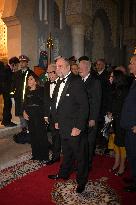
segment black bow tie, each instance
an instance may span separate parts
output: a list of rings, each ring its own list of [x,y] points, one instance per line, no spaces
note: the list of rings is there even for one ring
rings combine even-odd
[[[67,78],[64,78],[60,80],[62,82],[60,83],[65,83],[65,79]]]
[[[62,79],[59,79],[60,83],[65,83],[65,81],[68,77],[68,76]]]
[[[51,84],[56,84],[56,81],[52,81],[52,82],[49,83]]]

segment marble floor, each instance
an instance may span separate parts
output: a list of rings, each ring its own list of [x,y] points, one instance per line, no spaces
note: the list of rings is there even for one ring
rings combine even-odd
[[[0,169],[6,168],[6,167],[10,166],[15,163],[16,160],[21,158],[24,154],[31,151],[30,144],[19,144],[15,143],[13,139],[13,135],[19,132],[20,131],[20,127],[19,123],[18,126],[14,127],[5,127],[0,124]]]

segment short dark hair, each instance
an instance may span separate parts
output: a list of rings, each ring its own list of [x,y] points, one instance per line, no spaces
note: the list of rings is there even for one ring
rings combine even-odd
[[[13,64],[17,64],[21,62],[19,60],[16,56],[9,59],[9,63],[10,65]]]
[[[104,64],[106,64],[106,60],[104,58],[99,58],[101,59],[97,59],[96,63],[98,61],[100,61]]]
[[[112,71],[113,73],[113,85],[118,88],[124,86],[128,86],[128,83],[126,75],[124,75],[122,71],[118,70],[114,70]]]
[[[36,87],[37,89],[40,85],[40,80],[38,75],[33,72],[30,72],[27,76],[27,87],[28,85],[28,78],[31,76],[35,79],[36,83]],[[29,87],[28,88],[29,90]]]
[[[79,62],[83,60],[88,61],[89,61],[89,57],[87,56],[81,56],[78,60]]]

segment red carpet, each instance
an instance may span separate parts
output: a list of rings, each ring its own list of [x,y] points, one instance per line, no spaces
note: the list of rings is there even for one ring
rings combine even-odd
[[[40,168],[40,169],[21,178],[13,182],[2,189],[0,191],[0,204],[3,205],[51,205],[56,204],[52,202],[51,193],[53,186],[56,181],[50,180],[47,178],[48,174],[52,174],[56,173],[59,167],[59,162],[54,165]],[[108,179],[107,181],[108,185],[114,189],[120,197],[121,203],[123,205],[134,205],[136,204],[135,199],[136,201],[136,193],[129,193],[123,192],[123,188],[125,184],[123,182],[122,177],[118,177],[113,175],[113,174],[108,172],[109,168],[111,168],[114,159],[106,156],[101,156],[99,155],[94,158],[93,170],[90,172],[89,179],[94,180],[98,179],[102,177],[107,177]],[[75,179],[75,174],[71,174],[71,179]],[[129,176],[128,175],[128,170],[125,175],[123,177]]]

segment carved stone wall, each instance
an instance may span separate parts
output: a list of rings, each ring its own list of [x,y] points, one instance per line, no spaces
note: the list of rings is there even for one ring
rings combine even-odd
[[[117,45],[117,27],[118,29],[117,20],[118,15],[117,10],[117,5],[115,3],[114,4],[112,0],[93,0],[93,16],[95,16],[96,11],[100,9],[102,9],[106,12],[107,16],[109,19],[109,20],[111,27],[111,39],[114,47],[118,46]]]
[[[95,61],[100,58],[104,58],[105,57],[104,52],[104,29],[101,21],[99,21],[101,20],[97,18],[95,21],[94,25],[93,38],[92,54],[92,60]]]

